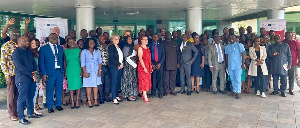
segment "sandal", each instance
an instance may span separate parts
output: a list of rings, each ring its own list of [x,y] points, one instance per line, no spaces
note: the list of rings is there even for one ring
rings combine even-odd
[[[90,101],[92,100],[88,100],[88,102],[89,106],[88,104],[89,108],[92,108],[93,106],[92,102]],[[91,105],[90,106],[90,104],[91,104]]]
[[[35,109],[37,110],[41,110],[43,109],[39,107],[38,103],[35,104]]]
[[[99,104],[97,100],[97,98],[93,99],[96,100],[94,102],[94,106],[99,106]]]

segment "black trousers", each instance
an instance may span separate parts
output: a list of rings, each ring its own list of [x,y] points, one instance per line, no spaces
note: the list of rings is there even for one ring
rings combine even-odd
[[[176,77],[177,70],[164,70],[164,74],[163,72],[164,75],[163,80],[164,78],[163,82],[164,80],[163,88],[164,86],[164,93],[169,93],[169,92],[171,93],[175,93]]]
[[[261,66],[257,66],[257,76],[254,76],[255,89],[255,93],[256,93],[258,89],[260,92],[261,93],[266,91],[266,87],[265,83],[266,85],[265,80],[265,76],[264,76],[262,71]]]
[[[210,70],[209,65],[205,65],[204,68],[204,76],[202,80],[203,80],[202,85],[202,89],[210,89],[212,82],[212,72]]]
[[[157,70],[153,70],[153,71],[151,75],[152,75],[152,86],[151,93],[154,97],[156,94],[156,90],[158,90],[158,95],[162,95],[163,91],[163,67],[159,67],[161,68]]]
[[[110,82],[111,82],[110,79],[110,74],[108,66],[102,66],[102,70],[101,79],[103,87],[103,91],[105,92],[103,92],[105,97],[108,97],[110,92],[110,87],[111,89]]]

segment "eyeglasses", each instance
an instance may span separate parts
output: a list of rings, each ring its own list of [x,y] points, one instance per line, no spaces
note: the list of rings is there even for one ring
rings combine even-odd
[[[10,33],[13,35],[19,35],[19,33]]]

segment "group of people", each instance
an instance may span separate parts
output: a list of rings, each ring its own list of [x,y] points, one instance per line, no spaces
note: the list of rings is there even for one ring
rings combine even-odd
[[[18,30],[11,28],[8,35],[6,34],[9,27],[14,24],[14,19],[11,19],[2,31],[2,37],[5,42],[1,48],[1,69],[5,76],[8,90],[7,103],[10,119],[25,124],[31,124],[24,116],[24,108],[26,104],[28,118],[39,118],[44,116],[37,111],[41,109],[38,104],[39,90],[43,90],[43,105],[47,108],[49,113],[54,113],[54,107],[59,111],[63,110],[62,105],[70,105],[70,109],[79,108],[81,103],[91,108],[111,101],[118,106],[124,97],[128,101],[136,101],[140,95],[146,104],[153,97],[163,98],[169,94],[174,95],[185,93],[189,95],[200,92],[200,81],[202,76],[202,91],[225,94],[232,90],[231,95],[240,100],[242,91],[249,94],[250,84],[254,83],[256,95],[266,98],[266,92],[270,87],[270,80],[273,76],[274,91],[270,94],[275,95],[279,92],[278,82],[279,76],[281,82],[280,89],[282,97],[286,97],[287,75],[289,79],[289,94],[294,95],[293,88],[298,62],[299,43],[291,32],[286,32],[284,41],[272,31],[267,34],[262,27],[260,31],[261,36],[256,36],[252,31],[251,25],[247,27],[247,34],[244,28],[239,28],[239,36],[234,35],[234,29],[223,28],[223,35],[219,35],[219,31],[214,29],[210,38],[208,29],[202,35],[186,30],[184,35],[180,30],[171,33],[162,28],[158,35],[150,28],[146,30],[141,29],[137,39],[133,39],[133,33],[129,30],[125,30],[121,36],[113,33],[110,38],[107,32],[102,33],[102,29],[98,28],[89,32],[85,28],[80,31],[81,39],[76,40],[75,31],[71,30],[65,38],[60,37],[60,29],[55,27],[43,45],[35,37],[33,32],[28,32],[29,18],[26,22],[24,36],[20,36]],[[70,90],[70,97],[67,101],[65,96],[66,90]],[[180,83],[180,91],[175,92],[176,83]]]

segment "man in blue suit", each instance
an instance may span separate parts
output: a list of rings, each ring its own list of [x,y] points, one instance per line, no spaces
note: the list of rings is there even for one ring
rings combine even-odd
[[[165,59],[165,50],[163,44],[158,42],[159,39],[158,34],[153,34],[152,37],[152,42],[149,43],[148,46],[151,52],[151,58],[153,71],[152,74],[152,87],[151,91],[152,97],[156,96],[156,91],[158,88],[158,96],[160,99],[163,98],[163,66]]]
[[[62,93],[63,87],[63,79],[64,65],[63,50],[62,46],[58,45],[58,35],[52,32],[49,36],[49,43],[46,45],[40,48],[39,59],[39,65],[42,78],[42,79],[46,84],[46,99],[48,107],[48,111],[49,113],[53,113],[54,112],[53,108],[54,104],[53,99],[53,92],[55,87],[56,100],[55,101],[55,108],[59,111],[64,110],[61,106]]]

